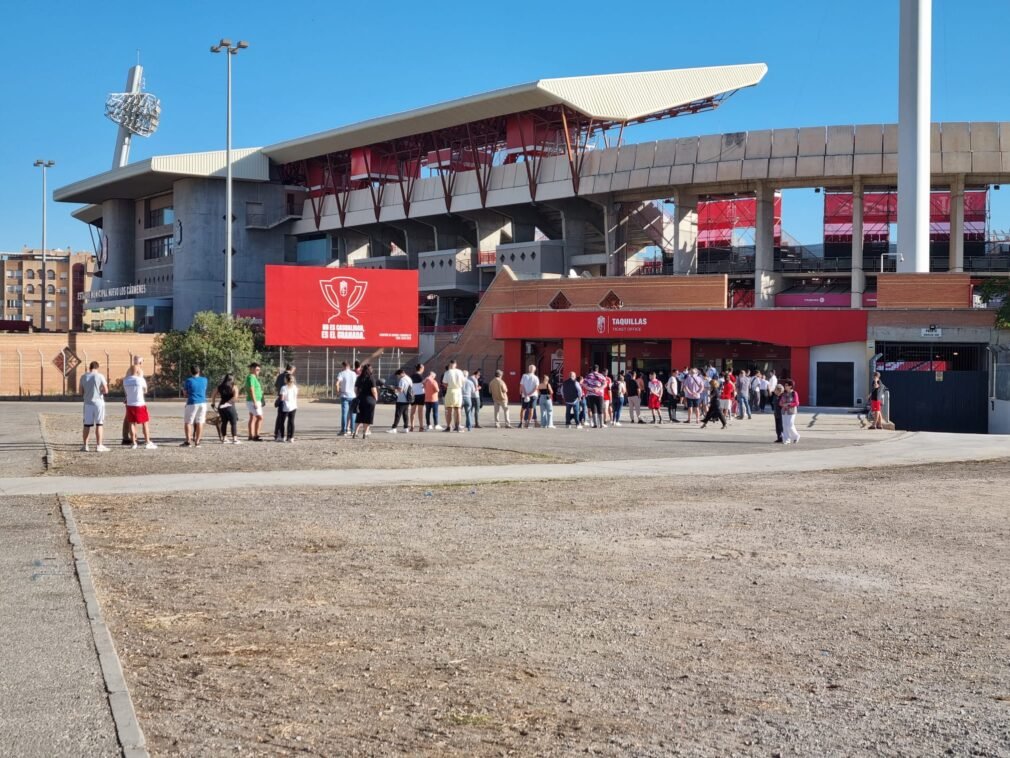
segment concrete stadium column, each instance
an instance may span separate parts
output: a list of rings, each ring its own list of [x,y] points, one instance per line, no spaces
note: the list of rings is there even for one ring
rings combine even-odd
[[[477,245],[479,251],[495,251],[498,245],[503,243],[502,235],[511,236],[511,220],[504,215],[490,211],[472,211],[459,214],[469,219],[475,224]]]
[[[853,185],[853,213],[851,251],[851,295],[850,308],[861,308],[863,303],[863,293],[865,292],[866,278],[863,268],[864,212],[864,191],[861,179],[856,178]]]
[[[135,230],[137,226],[134,214],[134,202],[129,200],[107,200],[102,205],[102,234],[108,238],[108,260],[103,267],[103,278],[94,280],[93,288],[97,289],[122,286],[134,283],[135,278],[136,246]]]
[[[931,124],[930,120],[931,50],[931,22],[932,0],[901,0],[899,29],[899,100],[898,147],[898,249],[900,254],[897,266],[899,272],[929,272],[929,201],[931,172]]]
[[[525,370],[524,365],[523,340],[517,339],[505,339],[503,349],[503,379],[508,387],[510,400],[516,401],[519,397],[519,385],[521,377]]]
[[[573,371],[579,374],[583,371],[582,362],[582,342],[581,338],[564,338],[562,347],[563,351],[563,366],[564,378],[567,378],[568,374]]]
[[[356,261],[368,258],[370,254],[371,238],[368,234],[354,229],[345,229],[339,235],[337,244],[340,266],[353,267]]]
[[[780,381],[786,378],[792,378],[796,389],[800,394],[801,405],[810,405],[815,391],[809,386],[810,368],[810,347],[790,347],[790,377],[779,377]]]
[[[964,268],[964,186],[965,182],[964,175],[958,175],[951,181],[950,192],[950,231],[949,254],[949,272],[963,272]]]
[[[674,247],[673,270],[675,274],[697,274],[697,242],[698,236],[697,195],[682,190],[675,193]]]
[[[434,230],[436,250],[449,250],[467,246],[477,247],[477,239],[476,224],[470,220],[457,216],[451,217],[445,216],[443,217],[432,217],[422,221]]]
[[[690,367],[692,364],[692,342],[690,338],[673,338],[671,341],[671,370],[677,370],[681,368]]]
[[[779,291],[782,277],[774,272],[774,190],[769,184],[760,183],[756,192],[755,267],[755,308],[773,308],[775,295]]]
[[[435,236],[431,227],[409,220],[399,223],[404,233],[409,266],[417,269],[419,253],[435,250]]]

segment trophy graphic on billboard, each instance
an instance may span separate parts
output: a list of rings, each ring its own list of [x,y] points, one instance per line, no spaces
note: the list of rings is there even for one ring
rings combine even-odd
[[[354,323],[359,323],[359,319],[353,315],[353,311],[360,303],[363,298],[367,288],[367,283],[345,276],[319,281],[325,299],[335,312],[327,321],[333,323],[339,319],[344,321],[349,320]]]
[[[596,325],[598,334],[602,335],[606,333],[606,317],[601,315],[597,317]]]

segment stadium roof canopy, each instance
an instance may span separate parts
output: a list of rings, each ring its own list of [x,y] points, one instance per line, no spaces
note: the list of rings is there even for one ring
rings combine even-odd
[[[133,199],[168,190],[178,178],[224,178],[226,173],[225,150],[156,156],[108,171],[60,188],[54,192],[54,199],[59,202],[100,203],[109,199]],[[269,181],[269,162],[258,148],[232,149],[233,175],[236,179],[250,181]]]
[[[604,127],[610,124],[636,123],[654,118],[711,109],[735,91],[758,84],[768,70],[764,63],[548,79],[544,79],[373,119],[265,147],[262,152],[275,162],[286,163],[428,133],[517,113],[565,106]]]

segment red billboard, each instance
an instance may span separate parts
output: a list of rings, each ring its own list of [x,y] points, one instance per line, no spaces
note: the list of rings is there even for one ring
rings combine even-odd
[[[273,345],[334,347],[387,347],[416,348],[418,341],[418,271],[271,265],[266,267],[265,304],[265,324],[266,344]]]

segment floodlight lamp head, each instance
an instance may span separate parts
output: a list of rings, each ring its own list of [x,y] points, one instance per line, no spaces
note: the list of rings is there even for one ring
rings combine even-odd
[[[210,52],[214,53],[218,53],[221,51],[221,47],[219,45],[215,45],[210,47]]]
[[[155,133],[159,125],[161,109],[160,100],[151,93],[138,92],[113,93],[108,96],[105,105],[105,116],[134,134],[146,137]]]
[[[249,44],[246,40],[241,40],[237,43],[236,47],[239,49],[244,49],[248,48]]]
[[[230,39],[228,39],[224,38],[220,40],[219,45],[220,47],[225,48],[231,47],[232,43]]]

